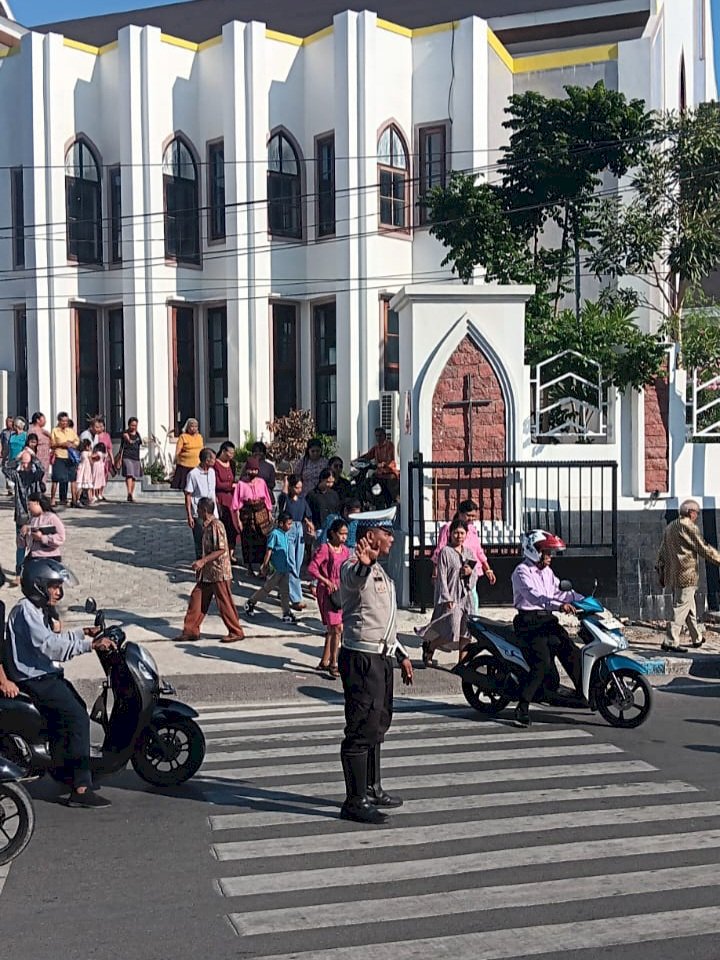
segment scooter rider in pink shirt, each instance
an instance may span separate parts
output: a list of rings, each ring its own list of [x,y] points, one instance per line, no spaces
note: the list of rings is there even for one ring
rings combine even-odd
[[[540,530],[535,530],[523,535],[522,544],[524,559],[515,569],[512,576],[513,604],[517,611],[513,624],[516,636],[521,645],[530,669],[515,712],[515,721],[518,726],[527,727],[531,725],[529,706],[546,682],[556,687],[560,682],[554,662],[556,654],[577,689],[578,694],[582,697],[581,674],[581,657],[578,649],[552,611],[574,612],[573,601],[583,599],[579,593],[560,590],[560,582],[551,569],[552,557],[557,551],[566,549],[565,543],[556,535]]]

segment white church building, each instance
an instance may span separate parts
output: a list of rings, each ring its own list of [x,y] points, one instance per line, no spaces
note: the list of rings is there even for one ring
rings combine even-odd
[[[430,235],[417,199],[456,169],[491,174],[507,132],[501,127],[509,94],[530,90],[560,96],[564,85],[604,83],[659,110],[716,98],[709,0],[392,0],[318,0],[310,5],[291,0],[197,0],[26,29],[14,21],[7,2],[0,4],[0,237],[0,363],[3,413],[70,410],[80,425],[89,413],[104,412],[115,435],[130,415],[139,417],[141,433],[161,437],[195,415],[207,440],[267,435],[267,422],[293,408],[312,409],[319,431],[334,435],[345,458],[366,449],[381,417],[397,440],[403,465],[416,454],[451,460],[454,410],[437,405],[441,378],[460,383],[457,369],[488,366],[497,392],[495,412],[477,411],[477,458],[510,461],[594,459],[619,463],[618,509],[643,510],[647,503],[703,491],[719,446],[707,453],[701,470],[684,445],[685,417],[671,396],[630,396],[609,405],[598,441],[581,449],[544,443],[532,432],[530,372],[523,366],[523,291],[459,286],[441,264],[445,251]],[[665,434],[647,441],[645,427]]]

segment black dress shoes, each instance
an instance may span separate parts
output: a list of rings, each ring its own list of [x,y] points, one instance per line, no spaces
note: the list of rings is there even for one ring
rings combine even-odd
[[[380,812],[376,806],[363,797],[346,799],[342,806],[340,813],[340,818],[346,820],[372,825],[379,825],[385,823],[388,819],[386,815]]]
[[[367,797],[370,804],[376,807],[387,808],[400,808],[403,804],[403,799],[397,796],[390,795],[381,788],[378,790],[372,786],[368,788]]]

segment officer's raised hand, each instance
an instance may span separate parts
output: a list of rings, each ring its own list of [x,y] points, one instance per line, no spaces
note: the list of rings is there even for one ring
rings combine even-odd
[[[355,554],[358,561],[366,566],[370,566],[375,563],[379,555],[379,549],[371,546],[367,538],[361,537],[357,542],[355,549]]]

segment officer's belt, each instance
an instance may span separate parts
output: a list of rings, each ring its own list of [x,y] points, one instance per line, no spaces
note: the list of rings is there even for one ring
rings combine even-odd
[[[382,639],[378,642],[347,640],[343,637],[342,646],[350,650],[372,654],[386,656],[390,655],[391,649],[389,645]]]

